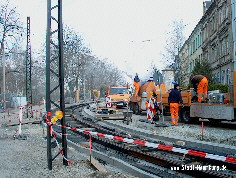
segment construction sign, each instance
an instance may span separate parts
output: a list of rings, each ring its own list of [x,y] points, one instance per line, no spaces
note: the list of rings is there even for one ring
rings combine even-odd
[[[106,98],[106,105],[107,107],[111,107],[111,98],[112,97],[108,96]]]

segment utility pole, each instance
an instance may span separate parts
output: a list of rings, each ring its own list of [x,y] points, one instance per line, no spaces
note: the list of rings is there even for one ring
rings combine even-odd
[[[6,110],[6,104],[5,97],[6,99],[5,94],[5,55],[4,42],[3,43],[3,59],[2,57],[3,61],[3,91],[4,99],[3,97],[4,101],[4,105],[2,106],[4,106],[4,110]]]

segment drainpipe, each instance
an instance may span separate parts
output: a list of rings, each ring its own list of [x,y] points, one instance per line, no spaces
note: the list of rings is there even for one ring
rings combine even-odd
[[[232,20],[232,25],[233,45],[234,45],[233,50],[233,61],[234,65],[233,78],[233,87],[234,103],[234,114],[236,111],[236,87],[235,89],[236,85],[236,11],[235,13],[236,9],[236,0],[231,0],[231,4]],[[236,119],[236,115],[235,113],[234,119]]]
[[[234,53],[233,57],[234,65],[234,71],[236,71],[236,11],[235,13],[236,9],[236,0],[231,0],[231,4],[232,20],[232,29],[233,37],[234,51],[233,49]]]

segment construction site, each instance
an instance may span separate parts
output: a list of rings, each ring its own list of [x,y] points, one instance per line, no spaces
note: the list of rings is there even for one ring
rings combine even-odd
[[[2,37],[1,42],[0,101],[0,139],[1,158],[0,165],[1,177],[152,177],[236,177],[236,35],[236,4],[235,0],[217,1],[203,1],[203,14],[187,39],[181,41],[180,35],[181,28],[177,24],[177,37],[173,48],[177,51],[171,59],[158,60],[152,59],[147,69],[145,57],[149,55],[146,51],[140,54],[145,48],[146,43],[152,44],[153,40],[141,39],[129,40],[134,48],[136,43],[141,43],[136,49],[137,53],[128,50],[133,61],[126,54],[125,61],[117,61],[124,67],[118,66],[107,57],[96,56],[91,45],[86,43],[82,33],[78,33],[74,28],[66,25],[62,20],[69,22],[66,14],[73,12],[74,1],[67,2],[48,0],[44,3],[36,1],[37,9],[33,3],[28,4],[33,10],[42,9],[45,15],[45,19],[38,22],[41,26],[45,25],[46,32],[43,36],[42,46],[36,50],[33,46],[35,38],[41,35],[34,31],[35,19],[28,16],[23,23],[17,11],[21,12],[21,3],[12,4],[12,0],[4,1],[1,5],[0,24]],[[152,8],[152,6],[142,6],[138,3],[125,7]],[[81,1],[77,6],[83,9],[90,5]],[[108,7],[116,12],[112,5],[122,5],[114,0]],[[79,16],[76,22],[83,24]],[[100,2],[97,7],[107,4]],[[66,7],[71,7],[70,12]],[[172,47],[168,46],[169,52]]]

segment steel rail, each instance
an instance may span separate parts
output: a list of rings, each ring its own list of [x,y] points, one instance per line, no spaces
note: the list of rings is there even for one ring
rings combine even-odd
[[[163,167],[171,169],[171,167],[178,167],[182,168],[183,162],[180,162],[153,155],[149,153],[146,153],[142,151],[131,148],[122,144],[118,144],[113,142],[115,141],[106,140],[102,138],[98,138],[97,136],[92,136],[92,139],[97,142],[106,146],[107,147],[123,152],[129,155],[149,162]],[[197,174],[198,176],[208,175],[220,177],[230,177],[230,175],[224,173],[212,171],[210,170],[178,170],[178,172],[180,172],[193,176]],[[82,124],[84,124],[90,127],[93,127],[104,132],[110,133],[114,133],[112,131],[104,129],[90,123],[83,121],[78,118],[74,117],[72,113],[72,117],[76,120]],[[88,138],[89,136],[88,134],[79,132],[75,132],[83,136]],[[74,126],[70,125],[68,126],[72,127]]]

